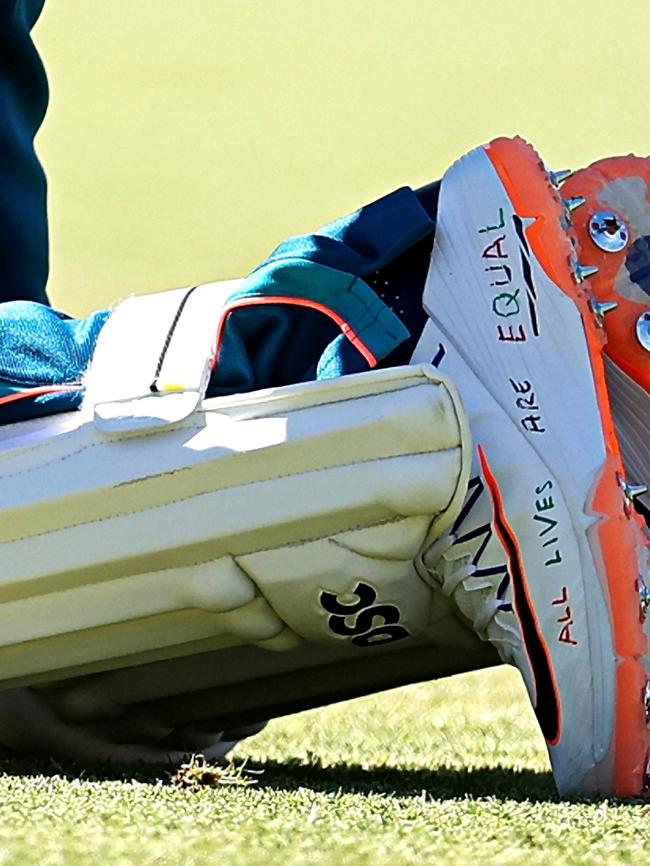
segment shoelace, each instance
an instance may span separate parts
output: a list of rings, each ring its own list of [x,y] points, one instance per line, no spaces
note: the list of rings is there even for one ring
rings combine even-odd
[[[458,605],[454,595],[461,586],[467,594],[489,589],[489,593],[482,600],[470,618],[474,630],[480,638],[493,644],[504,662],[512,663],[513,640],[517,630],[507,628],[499,622],[499,633],[495,635],[495,629],[488,629],[498,613],[503,610],[503,604],[497,597],[495,584],[483,576],[476,577],[478,568],[472,561],[470,552],[455,559],[448,559],[445,555],[459,540],[453,532],[440,537],[425,553],[422,560],[428,572],[439,584],[443,593]]]

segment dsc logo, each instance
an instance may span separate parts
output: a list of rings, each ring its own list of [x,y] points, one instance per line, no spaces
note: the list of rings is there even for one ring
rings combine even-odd
[[[367,647],[388,644],[409,637],[410,633],[404,626],[399,624],[401,614],[399,608],[392,604],[376,604],[377,594],[374,588],[364,582],[358,582],[352,593],[358,599],[350,603],[341,602],[338,595],[326,591],[320,592],[319,601],[324,610],[331,615],[328,619],[328,627],[334,634],[353,637],[351,643],[361,647]],[[346,597],[351,593],[345,593]]]

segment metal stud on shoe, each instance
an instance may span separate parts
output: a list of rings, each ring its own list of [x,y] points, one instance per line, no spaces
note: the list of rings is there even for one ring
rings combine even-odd
[[[623,484],[623,490],[626,498],[629,502],[633,502],[634,499],[647,493],[649,488],[644,484],[631,484],[627,482]]]
[[[643,495],[649,491],[645,484],[632,484],[627,482],[619,476],[619,483],[624,496],[624,511],[627,517],[630,518],[634,511],[634,500],[638,497]]]
[[[618,303],[614,301],[602,301],[602,302],[591,299],[590,305],[596,317],[599,326],[602,326],[606,315],[618,307]]]
[[[622,251],[629,241],[629,231],[625,222],[611,211],[598,211],[591,216],[588,223],[589,235],[598,248],[606,252],[616,253]]]
[[[642,577],[639,577],[638,582],[638,588],[641,610],[642,620],[645,621],[648,609],[650,606],[650,589]]]
[[[650,607],[650,589],[642,578],[639,578],[638,587],[642,622],[646,620],[648,608]]]
[[[576,196],[562,200],[565,208],[569,214],[572,214],[576,209],[585,204],[586,198],[582,196]]]
[[[549,181],[554,187],[559,188],[563,182],[573,175],[573,169],[563,169],[565,170],[553,171],[548,172]]]
[[[646,311],[639,316],[636,323],[636,335],[639,343],[646,351],[650,351],[650,312]]]
[[[592,265],[583,265],[579,262],[575,262],[573,266],[573,272],[576,283],[580,284],[590,277],[598,273],[599,267]]]

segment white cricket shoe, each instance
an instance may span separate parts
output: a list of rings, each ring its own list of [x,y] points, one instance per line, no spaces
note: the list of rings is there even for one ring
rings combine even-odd
[[[438,541],[424,554],[423,563],[474,624],[474,629],[521,671],[548,748],[558,791],[638,796],[645,790],[650,737],[646,722],[646,642],[639,599],[639,576],[649,568],[646,540],[634,516],[609,407],[602,358],[603,336],[590,302],[587,279],[591,270],[578,264],[570,224],[570,204],[563,201],[535,151],[521,139],[498,139],[467,154],[448,170],[442,181],[435,243],[423,301],[430,318],[413,359],[431,361],[457,383],[470,418],[476,455],[466,504],[447,538]]]

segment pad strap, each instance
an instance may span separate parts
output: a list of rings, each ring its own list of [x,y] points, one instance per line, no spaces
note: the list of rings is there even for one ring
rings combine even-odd
[[[95,426],[104,433],[157,430],[179,422],[191,414],[205,397],[215,353],[218,325],[228,299],[242,281],[232,280],[131,298],[120,303],[101,331],[85,384],[86,391],[83,407],[92,411]]]

